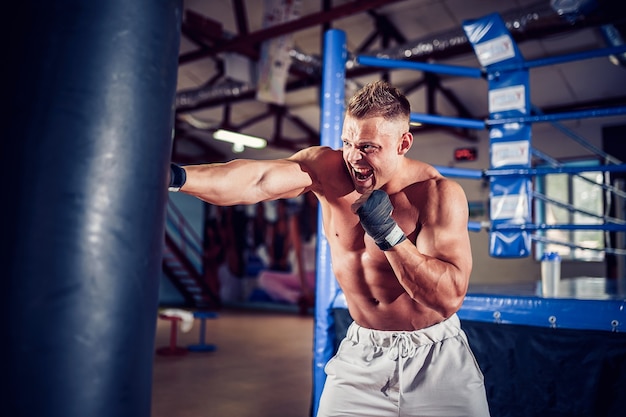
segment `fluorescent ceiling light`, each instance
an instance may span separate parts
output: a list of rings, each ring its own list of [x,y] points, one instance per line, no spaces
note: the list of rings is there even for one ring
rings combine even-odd
[[[266,147],[267,141],[261,138],[238,133],[221,129],[220,129],[213,133],[213,136],[215,139],[232,143],[234,152],[242,152],[245,146],[253,148],[260,149]]]

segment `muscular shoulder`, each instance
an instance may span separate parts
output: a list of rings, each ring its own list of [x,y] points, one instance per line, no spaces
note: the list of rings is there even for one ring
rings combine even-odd
[[[303,149],[297,152],[287,159],[294,161],[297,161],[301,163],[318,162],[328,158],[333,158],[335,154],[339,158],[341,158],[341,152],[326,146],[312,146]]]
[[[425,199],[423,209],[424,221],[436,223],[454,221],[459,220],[467,222],[468,210],[467,201],[464,190],[456,181],[440,176],[427,181],[425,185]]]
[[[459,214],[463,216],[467,211],[467,202],[464,190],[456,181],[443,176],[431,165],[418,161],[412,161],[410,172],[413,172],[412,176],[409,181],[413,184],[407,190],[409,197],[420,210],[422,221],[433,220],[442,216],[452,215],[451,210],[455,212],[455,216]]]
[[[287,159],[299,164],[311,177],[314,183],[314,188],[321,188],[327,178],[337,182],[341,177],[341,173],[345,170],[341,151],[335,150],[326,146],[312,146],[299,151]]]

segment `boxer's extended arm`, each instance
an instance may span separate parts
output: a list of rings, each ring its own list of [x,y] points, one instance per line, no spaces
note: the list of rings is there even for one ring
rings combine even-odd
[[[300,167],[298,163],[288,160],[257,161],[253,160],[235,160],[227,163],[194,165],[189,165],[184,167],[186,179],[184,184],[180,187],[180,191],[210,203],[223,206],[239,204],[252,204],[262,201],[274,199],[295,197],[305,191],[311,184],[311,179]]]
[[[190,165],[184,166],[184,183],[180,184],[172,182],[181,177],[174,172],[179,168],[173,168],[170,178],[170,190],[174,191],[178,188],[182,192],[196,197],[204,201],[218,205],[252,204],[262,201],[275,199],[296,197],[309,189],[313,184],[313,177],[308,167],[314,164],[308,159],[320,152],[308,151],[301,151],[286,159],[270,160],[235,160],[225,163]]]

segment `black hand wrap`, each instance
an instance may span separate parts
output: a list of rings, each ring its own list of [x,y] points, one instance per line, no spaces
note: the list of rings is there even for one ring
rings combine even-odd
[[[171,167],[170,176],[169,186],[168,190],[174,192],[179,191],[181,187],[185,184],[186,180],[186,172],[184,168],[174,163],[171,163]]]
[[[393,208],[388,195],[383,190],[374,190],[369,197],[357,211],[361,224],[364,229],[374,240],[381,250],[388,250],[399,243],[406,239],[406,237],[400,228],[391,216]]]

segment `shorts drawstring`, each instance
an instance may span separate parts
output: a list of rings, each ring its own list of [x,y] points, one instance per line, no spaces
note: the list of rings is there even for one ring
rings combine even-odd
[[[387,355],[390,359],[395,361],[400,357],[404,358],[409,357],[413,357],[417,350],[416,345],[409,334],[405,333],[399,333],[392,335],[391,345]]]
[[[414,357],[417,351],[417,347],[410,334],[404,332],[391,335],[391,342],[387,356],[390,360],[397,361],[401,358],[410,358]],[[399,383],[400,375],[399,369],[401,365],[398,363],[394,368],[394,372],[381,389],[381,392],[386,396],[388,396],[388,390]]]

